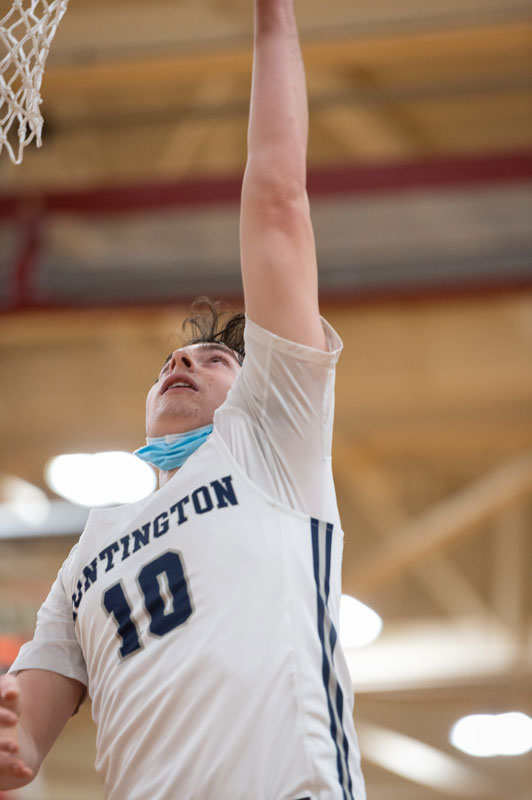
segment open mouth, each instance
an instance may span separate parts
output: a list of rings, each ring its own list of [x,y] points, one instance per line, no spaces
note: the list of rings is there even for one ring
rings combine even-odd
[[[197,388],[194,382],[184,377],[178,378],[174,376],[170,376],[165,382],[162,388],[161,395],[171,390],[172,391],[186,390],[197,391]]]

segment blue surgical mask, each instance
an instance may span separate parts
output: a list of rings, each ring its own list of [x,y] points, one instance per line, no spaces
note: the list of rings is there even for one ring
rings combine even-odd
[[[179,434],[175,434],[152,438],[147,437],[147,445],[133,452],[136,456],[162,470],[169,471],[182,466],[185,462],[206,440],[213,430],[213,424]]]

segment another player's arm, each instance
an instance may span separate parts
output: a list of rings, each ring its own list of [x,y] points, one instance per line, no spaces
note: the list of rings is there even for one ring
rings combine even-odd
[[[80,682],[47,670],[25,670],[16,675],[0,675],[0,790],[10,790],[19,788],[29,783],[36,775],[44,758],[81,701],[86,688]]]
[[[324,335],[319,317],[316,255],[306,187],[306,161],[308,130],[308,111],[305,78],[292,0],[255,0],[255,39],[253,76],[248,141],[248,158],[243,183],[241,213],[241,256],[246,314],[254,321],[282,337],[321,349],[325,347]]]

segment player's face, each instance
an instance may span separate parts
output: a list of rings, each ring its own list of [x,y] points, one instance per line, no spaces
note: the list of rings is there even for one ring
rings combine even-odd
[[[222,344],[208,344],[193,345],[179,349],[169,355],[147,397],[146,408],[146,432],[148,437],[154,437],[189,431],[212,423],[215,410],[223,403],[229,390],[241,368],[232,350]]]

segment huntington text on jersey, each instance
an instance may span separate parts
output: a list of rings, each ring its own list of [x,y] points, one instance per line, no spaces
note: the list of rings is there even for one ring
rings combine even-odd
[[[229,475],[212,481],[207,485],[201,485],[189,494],[185,495],[179,499],[166,510],[160,513],[153,519],[149,520],[103,548],[83,569],[72,598],[73,606],[73,617],[75,621],[79,607],[85,594],[101,575],[112,571],[116,564],[126,560],[132,554],[149,545],[151,541],[167,534],[172,528],[186,524],[191,516],[202,515],[216,510],[238,505],[238,501],[234,490],[232,476]]]

